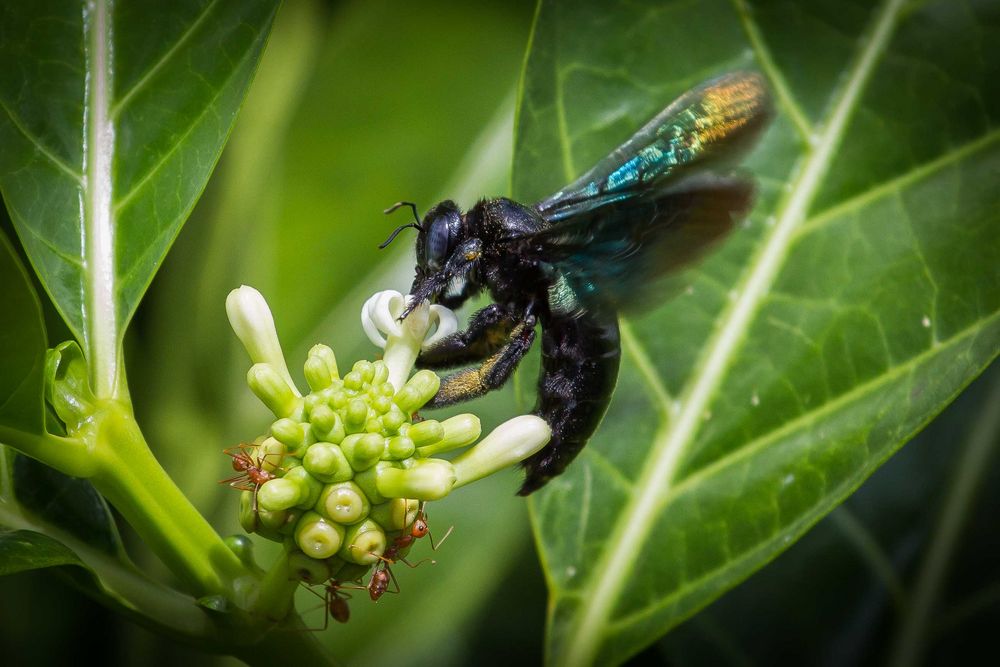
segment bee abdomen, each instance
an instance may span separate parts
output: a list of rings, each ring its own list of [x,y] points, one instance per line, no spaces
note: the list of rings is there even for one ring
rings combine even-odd
[[[525,462],[526,478],[518,495],[528,495],[562,472],[581,450],[599,425],[606,411],[617,380],[620,358],[619,328],[616,314],[587,313],[575,316],[552,315],[542,321],[542,362],[538,385],[538,399],[534,413],[546,420],[552,430],[552,438],[546,447]]]

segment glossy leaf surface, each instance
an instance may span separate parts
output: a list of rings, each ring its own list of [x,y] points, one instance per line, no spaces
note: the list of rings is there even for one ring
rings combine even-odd
[[[98,395],[113,395],[120,390],[119,348],[124,328],[201,191],[225,141],[261,51],[276,5],[272,0],[223,0],[59,2],[6,2],[0,12],[0,144],[0,187],[21,241],[46,290],[87,353]]]
[[[742,68],[763,71],[772,86],[779,117],[746,163],[760,185],[756,211],[713,257],[683,277],[687,288],[674,301],[623,327],[624,362],[619,386],[604,425],[575,464],[534,498],[533,511],[552,596],[548,657],[557,664],[620,663],[769,561],[839,503],[995,358],[1000,345],[1000,245],[996,243],[1000,198],[994,185],[1000,164],[1000,94],[993,82],[1000,55],[984,46],[1000,29],[1000,17],[988,3],[934,3],[734,2],[632,4],[610,8],[603,3],[542,3],[529,53],[515,144],[514,195],[537,201],[588,168],[682,91],[713,75]]]
[[[25,270],[6,238],[0,232],[0,306],[3,322],[0,326],[0,428],[9,428],[31,434],[42,433],[44,426],[44,418],[42,398],[42,378],[46,347],[44,326],[38,301]]]
[[[662,639],[650,652],[664,656],[671,664],[714,665],[731,661],[736,655],[743,664],[880,665],[975,663],[994,649],[992,631],[1000,615],[1000,569],[995,558],[1000,549],[1000,535],[994,530],[996,510],[1000,503],[1000,410],[1000,365],[994,365],[896,456],[886,463],[853,495],[771,565]]]

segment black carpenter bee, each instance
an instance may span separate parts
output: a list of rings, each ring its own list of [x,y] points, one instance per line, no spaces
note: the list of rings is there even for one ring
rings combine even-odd
[[[434,369],[477,364],[444,377],[438,393],[426,407],[435,408],[474,398],[503,385],[534,342],[536,325],[541,324],[542,354],[535,413],[547,421],[553,433],[550,443],[525,462],[526,478],[518,494],[528,495],[564,470],[590,438],[604,416],[617,379],[620,359],[618,312],[637,301],[655,279],[688,264],[729,231],[751,208],[753,184],[726,169],[740,149],[749,146],[770,118],[770,100],[762,77],[751,73],[734,73],[710,80],[682,95],[608,156],[562,190],[531,206],[505,198],[483,199],[464,214],[452,200],[436,204],[420,222],[415,204],[403,201],[385,212],[411,206],[416,222],[398,227],[381,247],[387,246],[403,228],[416,227],[416,274],[410,291],[418,304],[425,298],[454,309],[485,288],[494,301],[471,318],[467,329],[443,339],[418,357],[419,366]]]

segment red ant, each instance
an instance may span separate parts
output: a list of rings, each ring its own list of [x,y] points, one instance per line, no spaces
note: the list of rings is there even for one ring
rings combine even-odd
[[[328,582],[322,595],[311,588],[307,587],[310,592],[324,600],[323,606],[325,610],[324,621],[322,628],[311,629],[310,631],[326,631],[331,615],[338,623],[347,623],[350,617],[350,610],[347,600],[351,599],[351,594],[344,592],[345,588],[364,590],[365,586],[358,585],[346,585],[338,580],[334,579]]]
[[[264,469],[266,457],[278,455],[277,453],[259,455],[254,458],[252,445],[242,443],[235,446],[224,449],[224,453],[232,458],[232,468],[241,474],[219,481],[220,484],[227,484],[231,487],[236,489],[253,492],[252,511],[257,514],[257,493],[261,485],[277,477],[274,473]]]
[[[412,538],[410,544],[415,539],[421,538],[425,536],[429,536],[432,550],[436,551],[452,533],[454,526],[449,527],[441,541],[436,543],[429,529],[425,507],[426,502],[421,502],[419,506],[417,514],[411,527],[410,535]]]
[[[389,566],[402,562],[408,566],[414,568],[427,561],[435,563],[432,559],[423,559],[415,564],[411,563],[399,554],[404,550],[411,546],[415,540],[431,534],[426,519],[425,503],[421,503],[409,533],[403,533],[397,536],[381,555],[370,553],[379,559],[372,573],[367,589],[372,600],[377,601],[385,592],[399,593],[399,585]],[[432,549],[436,551],[441,544],[449,537],[453,529],[453,525],[447,532],[440,542],[435,543],[432,534],[430,538]],[[389,589],[390,582],[395,585],[395,590]]]

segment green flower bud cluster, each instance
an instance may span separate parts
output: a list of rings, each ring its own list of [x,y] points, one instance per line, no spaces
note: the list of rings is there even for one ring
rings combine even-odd
[[[425,420],[413,423],[411,416],[436,394],[441,381],[433,371],[417,371],[398,391],[388,382],[389,370],[384,361],[359,361],[341,378],[332,349],[319,344],[311,349],[303,369],[311,392],[301,397],[269,363],[254,364],[247,376],[252,391],[279,417],[246,456],[251,472],[241,501],[239,518],[245,530],[294,546],[291,561],[294,572],[302,580],[315,585],[334,577],[351,581],[364,575],[398,536],[412,527],[421,502],[444,498],[456,485],[456,481],[481,478],[482,470],[462,470],[462,466],[481,466],[481,462],[453,463],[433,456],[475,443],[481,432],[479,418],[467,413],[443,421]]]

